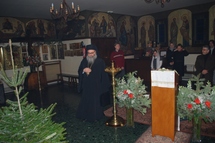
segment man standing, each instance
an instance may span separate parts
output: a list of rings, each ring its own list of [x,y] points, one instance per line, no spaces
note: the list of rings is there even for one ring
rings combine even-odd
[[[184,76],[184,57],[189,55],[189,53],[185,50],[181,44],[178,44],[176,49],[174,51],[173,62],[174,60],[173,66],[175,71],[176,70],[178,72],[179,76],[179,84],[181,84],[182,80],[182,76]]]
[[[195,62],[196,74],[196,75],[201,74],[200,78],[205,78],[205,83],[209,82],[207,81],[211,82],[212,85],[213,81],[213,72],[215,65],[214,57],[210,54],[210,48],[206,45],[202,47],[202,54],[198,56],[197,57]]]
[[[213,57],[214,56],[215,59],[215,48],[214,50],[215,46],[215,41],[214,40],[210,40],[209,43],[210,53]],[[215,69],[213,72],[213,83],[211,84],[215,85]]]
[[[210,40],[209,42],[210,54],[214,56],[215,56],[215,49],[214,51],[215,45],[215,41],[214,40]]]
[[[108,75],[105,71],[105,65],[104,61],[100,58],[98,56],[97,47],[93,45],[87,45],[86,50],[87,57],[82,60],[78,70],[79,78],[79,92],[82,92],[82,97],[78,107],[76,116],[80,119],[92,122],[101,119],[103,116],[103,108],[100,102],[101,95],[108,93],[110,85],[110,83]]]
[[[166,53],[167,67],[169,69],[173,69],[174,59],[173,61],[174,56],[173,58],[174,54],[175,46],[173,42],[170,42],[170,44],[168,48]]]
[[[116,50],[111,53],[111,58],[110,56],[111,61],[113,61],[116,68],[121,68],[121,71],[120,72],[116,74],[116,78],[120,78],[124,76],[125,72],[124,68],[125,62],[124,57],[124,53],[121,49],[120,51],[120,43],[116,42],[114,45],[115,49]]]

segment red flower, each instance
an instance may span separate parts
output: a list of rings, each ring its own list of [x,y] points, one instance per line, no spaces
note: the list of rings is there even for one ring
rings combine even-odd
[[[200,98],[197,98],[193,101],[197,104],[200,104],[201,103],[199,99]]]
[[[130,96],[128,97],[132,99],[134,97],[132,93],[131,93],[127,95]]]
[[[205,100],[205,103],[206,107],[210,108],[211,104],[211,102],[207,100],[206,102]]]
[[[193,105],[191,104],[187,104],[187,108],[190,109],[192,109]]]
[[[128,94],[127,90],[124,90],[123,94],[124,92],[124,94]]]

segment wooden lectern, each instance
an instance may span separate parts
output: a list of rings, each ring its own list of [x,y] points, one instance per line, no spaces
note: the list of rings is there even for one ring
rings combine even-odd
[[[165,136],[171,138],[173,142],[175,140],[174,139],[176,131],[176,98],[178,87],[178,75],[175,71],[165,70],[163,71],[151,71],[151,88],[152,108],[152,136],[158,135]]]

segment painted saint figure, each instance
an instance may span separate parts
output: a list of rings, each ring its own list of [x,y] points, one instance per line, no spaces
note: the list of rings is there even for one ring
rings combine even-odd
[[[170,40],[175,46],[177,43],[177,39],[178,31],[178,27],[176,22],[176,18],[173,18],[173,20],[170,27],[170,36],[171,40]]]
[[[150,21],[149,25],[150,23],[148,31],[149,41],[153,42],[154,40],[155,42],[155,28],[152,22],[153,21]]]
[[[125,26],[126,25],[126,21],[123,21],[120,28],[120,35],[119,40],[123,46],[127,46],[127,34]]]
[[[142,23],[141,32],[141,40],[140,38],[141,47],[145,48],[146,46],[146,35],[145,22]]]
[[[21,36],[24,32],[22,24],[18,21],[17,22],[17,27],[14,28],[16,29],[15,34],[17,36]]]
[[[5,18],[5,22],[3,22],[2,28],[3,26],[2,30],[13,30],[13,24],[8,20],[10,19]]]
[[[107,27],[107,23],[104,16],[102,17],[102,21],[100,25],[100,26],[102,30],[102,33],[105,34],[106,32]]]
[[[190,38],[189,35],[189,31],[190,25],[189,27],[189,22],[186,16],[183,16],[182,19],[183,22],[181,28],[180,27],[180,32],[183,38],[183,45],[184,47],[189,46],[189,42]]]
[[[45,29],[44,24],[42,20],[37,20],[38,31],[38,35],[39,35],[43,36],[45,31]]]
[[[114,25],[114,21],[109,21],[108,26],[108,30],[106,36],[107,37],[112,37],[116,36],[116,31]]]

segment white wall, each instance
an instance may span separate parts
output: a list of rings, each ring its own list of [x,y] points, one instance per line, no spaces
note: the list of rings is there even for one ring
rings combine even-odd
[[[65,59],[62,59],[61,62],[62,73],[67,73],[71,74],[78,75],[78,68],[80,63],[83,58],[82,56],[65,56]],[[91,39],[89,38],[87,39],[83,39],[73,40],[63,41],[63,44],[67,44],[67,50],[69,50],[69,44],[74,43],[78,43],[83,41],[85,45],[87,45],[91,44]]]
[[[196,57],[200,54],[189,54],[189,55],[185,57],[185,64],[187,67],[187,71],[195,71],[195,67],[194,66],[196,59]]]
[[[71,74],[78,75],[78,68],[80,63],[83,58],[82,56],[76,56],[70,57],[66,56],[64,60],[61,60],[61,65],[62,73],[67,73]]]
[[[185,57],[185,65],[194,65],[195,63],[196,57],[200,54],[189,54],[189,55]]]

